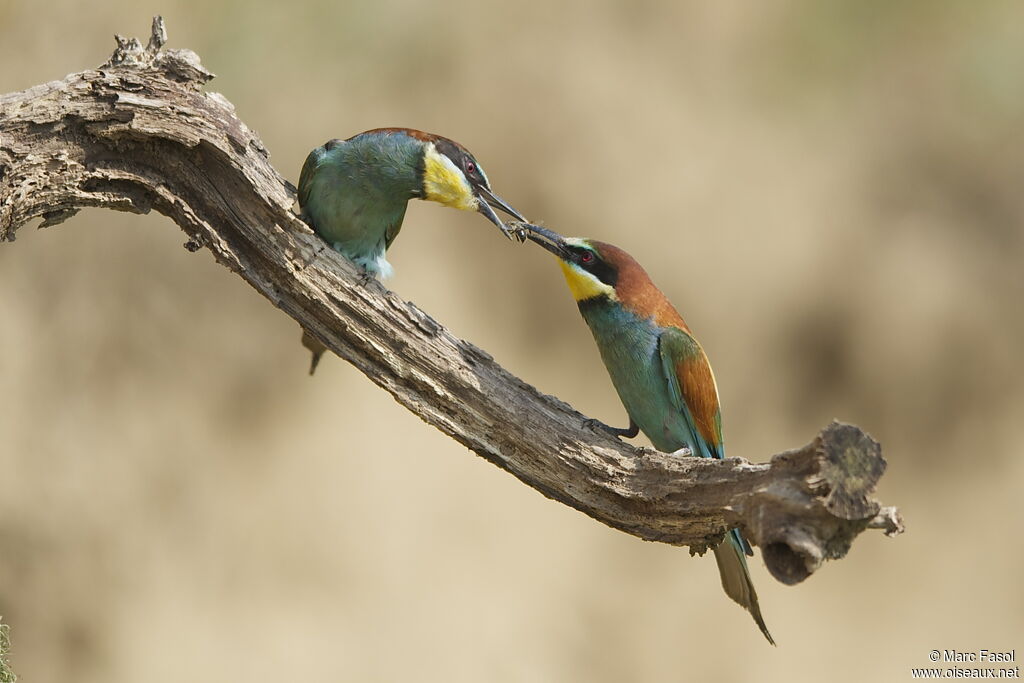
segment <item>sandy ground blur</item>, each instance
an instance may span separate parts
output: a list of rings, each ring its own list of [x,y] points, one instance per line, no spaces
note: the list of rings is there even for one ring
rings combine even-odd
[[[755,460],[804,443],[833,417],[856,422],[880,440],[889,463],[878,497],[902,508],[909,531],[897,540],[866,532],[848,555],[795,588],[773,582],[758,558],[751,568],[778,648],[768,647],[747,615],[722,595],[713,561],[620,534],[538,494],[420,422],[345,363],[328,357],[311,380],[297,326],[209,256],[183,250],[184,235],[166,218],[87,210],[54,230],[23,229],[0,253],[0,616],[12,627],[14,669],[26,681],[903,681],[937,649],[1024,651],[1021,422],[1024,271],[1024,7],[1015,2],[653,2],[222,2],[172,0],[162,3],[0,0],[0,93],[22,89],[103,63],[113,48],[112,34],[147,35],[151,14],[165,14],[172,46],[193,48],[219,77],[208,86],[229,98],[292,183],[309,148],[377,126],[412,126],[454,137],[475,152],[501,195],[556,230],[613,241],[633,253],[674,301],[709,351],[722,393],[727,452]],[[604,421],[621,422],[623,413],[556,267],[540,250],[508,244],[481,217],[414,202],[390,258],[398,273],[389,285],[530,382]]]

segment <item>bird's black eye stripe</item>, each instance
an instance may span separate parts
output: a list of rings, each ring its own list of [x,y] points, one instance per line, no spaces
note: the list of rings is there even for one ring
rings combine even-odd
[[[617,284],[618,274],[616,269],[604,261],[592,250],[580,247],[570,247],[570,251],[572,255],[572,260],[585,270],[596,276],[599,280],[608,285],[613,287]]]
[[[587,249],[579,247],[574,247],[570,249],[573,253],[574,261],[582,266],[587,267],[593,266],[597,263],[597,259],[594,253]]]

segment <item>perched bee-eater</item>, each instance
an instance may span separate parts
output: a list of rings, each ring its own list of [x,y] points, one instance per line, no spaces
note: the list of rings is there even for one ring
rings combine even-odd
[[[493,209],[498,209],[522,221],[523,217],[491,190],[485,171],[466,149],[451,139],[407,128],[382,128],[364,132],[345,140],[331,140],[310,152],[303,166],[298,186],[298,199],[303,219],[333,248],[363,268],[368,275],[385,278],[393,273],[384,255],[400,231],[409,199],[415,198],[434,201],[453,208],[481,212],[510,239],[511,234]],[[303,342],[313,353],[310,375],[314,370],[324,347],[310,335],[304,335]]]
[[[495,212],[496,208],[522,221],[523,217],[490,189],[488,178],[480,165],[464,147],[444,137],[406,128],[383,128],[364,132],[346,140],[331,140],[309,153],[300,174],[298,197],[303,217],[327,243],[373,275],[385,278],[391,275],[392,268],[385,258],[385,252],[400,231],[409,199],[415,198],[434,201],[453,208],[481,212],[507,236],[511,234]]]
[[[635,437],[641,429],[657,449],[672,453],[687,447],[691,455],[724,459],[720,409],[716,383],[707,356],[676,309],[631,256],[613,245],[580,238],[565,238],[549,230],[530,225],[522,226],[529,238],[557,256],[566,281],[597,344],[604,363],[631,421],[628,429],[605,428],[619,436]],[[775,644],[762,618],[745,557],[754,553],[736,528],[714,550],[725,593],[750,612],[768,642]]]

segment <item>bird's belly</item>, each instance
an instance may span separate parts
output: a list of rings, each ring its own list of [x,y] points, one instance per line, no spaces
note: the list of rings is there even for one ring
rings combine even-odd
[[[366,201],[345,192],[328,193],[306,207],[315,231],[329,243],[350,257],[365,256],[375,252],[384,252],[385,226],[376,221]]]
[[[618,394],[628,414],[659,451],[671,452],[690,445],[689,428],[683,415],[674,405],[662,367],[658,346],[657,328],[642,321],[634,324],[607,327],[600,336],[595,334],[602,358]]]

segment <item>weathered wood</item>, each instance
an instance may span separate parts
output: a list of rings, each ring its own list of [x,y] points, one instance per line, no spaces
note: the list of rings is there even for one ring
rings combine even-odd
[[[163,22],[157,17],[148,46],[118,37],[117,49],[106,65],[0,98],[0,239],[14,241],[16,229],[36,217],[47,227],[64,221],[86,206],[145,213],[155,210],[170,217],[188,234],[186,249],[208,248],[216,258],[419,417],[535,489],[602,522],[643,539],[688,546],[696,553],[719,541],[729,525],[739,525],[753,544],[763,547],[766,566],[781,581],[794,584],[812,574],[824,559],[842,557],[859,531],[873,526],[895,534],[903,528],[895,508],[883,508],[870,497],[885,467],[878,444],[857,427],[833,423],[804,448],[777,455],[767,464],[755,465],[738,458],[714,461],[674,456],[632,447],[586,425],[584,416],[505,371],[483,351],[453,336],[431,317],[372,280],[367,282],[348,261],[326,247],[293,212],[294,189],[275,171],[258,136],[236,117],[232,105],[221,95],[202,90],[212,76],[190,50],[165,50]]]
[[[17,678],[11,669],[8,661],[8,657],[10,648],[9,629],[7,625],[2,623],[2,617],[0,617],[0,683],[15,683]]]

